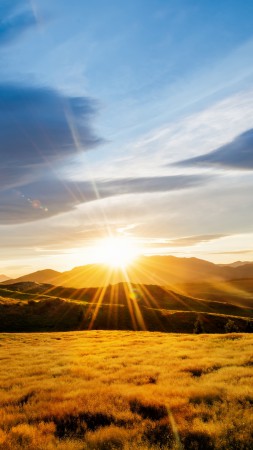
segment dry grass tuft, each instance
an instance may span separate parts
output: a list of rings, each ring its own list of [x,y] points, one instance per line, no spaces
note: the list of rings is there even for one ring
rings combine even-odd
[[[108,427],[101,428],[95,432],[88,432],[86,436],[86,440],[88,448],[92,450],[105,450],[124,449],[125,442],[129,440],[129,431],[122,428],[112,425]]]

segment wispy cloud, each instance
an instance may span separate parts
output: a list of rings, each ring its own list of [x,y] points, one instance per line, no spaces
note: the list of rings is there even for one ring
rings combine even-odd
[[[224,255],[224,254],[228,255],[245,254],[253,254],[253,249],[249,250],[242,249],[242,250],[229,251],[215,252],[210,252],[210,254]]]
[[[141,194],[163,192],[177,191],[202,185],[208,181],[210,177],[198,175],[189,175],[139,178],[131,179],[127,178],[107,181],[97,180],[94,185],[94,181],[75,182],[67,180],[61,180],[50,176],[50,173],[48,176],[24,185],[18,189],[7,189],[2,192],[0,200],[0,208],[1,214],[0,223],[4,224],[9,223],[21,223],[45,218],[69,211],[81,204],[86,203],[105,198],[130,194]]]
[[[209,153],[192,158],[187,159],[177,162],[176,165],[181,166],[215,166],[230,169],[234,169],[253,170],[253,129],[250,129],[236,137],[233,141],[216,149]]]
[[[117,157],[106,169],[107,174],[111,168],[111,175],[118,170],[124,171],[124,176],[131,174],[138,174],[139,168],[142,167],[142,173],[146,176],[156,173],[160,175],[165,175],[170,169],[170,173],[189,173],[189,166],[177,166],[172,164],[182,160],[198,157],[200,155],[207,154],[226,145],[231,142],[246,131],[252,129],[253,99],[253,91],[251,90],[243,91],[216,102],[201,110],[169,122],[162,127],[154,129],[132,142],[122,146],[117,153]],[[190,169],[198,171],[204,167],[197,166]],[[96,170],[99,172],[101,168],[97,162]]]
[[[103,140],[93,131],[93,123],[97,110],[97,104],[93,99],[86,97],[76,97],[64,95],[56,90],[39,86],[25,86],[17,84],[2,84],[0,86],[0,189],[1,193],[0,204],[0,224],[7,223],[19,223],[32,221],[70,211],[81,204],[104,198],[134,194],[160,193],[183,190],[202,185],[208,182],[211,177],[206,175],[176,175],[138,176],[115,178],[106,176],[106,166],[104,178],[101,172],[90,180],[85,165],[82,177],[75,181],[66,178],[63,174],[63,169],[69,166],[70,161],[75,162],[86,151],[96,148]]]
[[[228,236],[224,234],[210,234],[208,235],[201,235],[189,236],[173,239],[152,238],[148,238],[140,240],[145,247],[152,248],[159,248],[164,249],[162,248],[181,247],[185,247],[197,245],[197,244],[209,242],[215,240]]]
[[[11,42],[16,39],[22,34],[29,29],[33,27],[37,24],[36,18],[32,10],[28,7],[26,2],[22,2],[17,0],[7,1],[2,0],[0,8],[0,46],[5,45]]]
[[[207,235],[203,235],[189,236],[171,240],[169,243],[170,246],[190,246],[195,245],[199,243],[209,242],[213,240],[219,239],[228,236],[224,234],[209,234]]]

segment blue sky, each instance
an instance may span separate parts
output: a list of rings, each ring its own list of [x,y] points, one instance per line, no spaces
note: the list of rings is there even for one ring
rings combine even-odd
[[[125,235],[144,251],[199,257],[219,262],[253,258],[252,236],[253,200],[252,192],[253,148],[252,116],[253,104],[253,34],[252,30],[253,2],[225,1],[112,1],[14,0],[0,2],[0,241],[2,252],[1,271],[11,275],[28,272],[31,268],[51,267],[63,269],[92,260],[92,249],[97,242],[108,235]]]

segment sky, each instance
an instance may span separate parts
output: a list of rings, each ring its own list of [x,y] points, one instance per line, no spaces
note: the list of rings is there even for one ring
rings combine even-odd
[[[249,0],[209,0],[95,0],[88,2],[81,0],[1,0],[0,7],[0,245],[1,251],[0,272],[8,276],[16,276],[49,267],[60,271],[95,261],[99,253],[100,243],[107,237],[126,240],[143,254],[168,254],[184,257],[196,257],[219,263],[227,263],[237,260],[253,260],[253,28],[253,2]]]

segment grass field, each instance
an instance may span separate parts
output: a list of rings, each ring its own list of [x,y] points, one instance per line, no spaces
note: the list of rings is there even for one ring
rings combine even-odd
[[[253,448],[252,414],[253,410],[253,334],[196,335],[117,331],[84,331],[64,333],[0,334],[0,449],[5,450],[46,450],[59,449],[63,450],[158,449],[206,450],[211,449],[230,450],[248,450]]]

